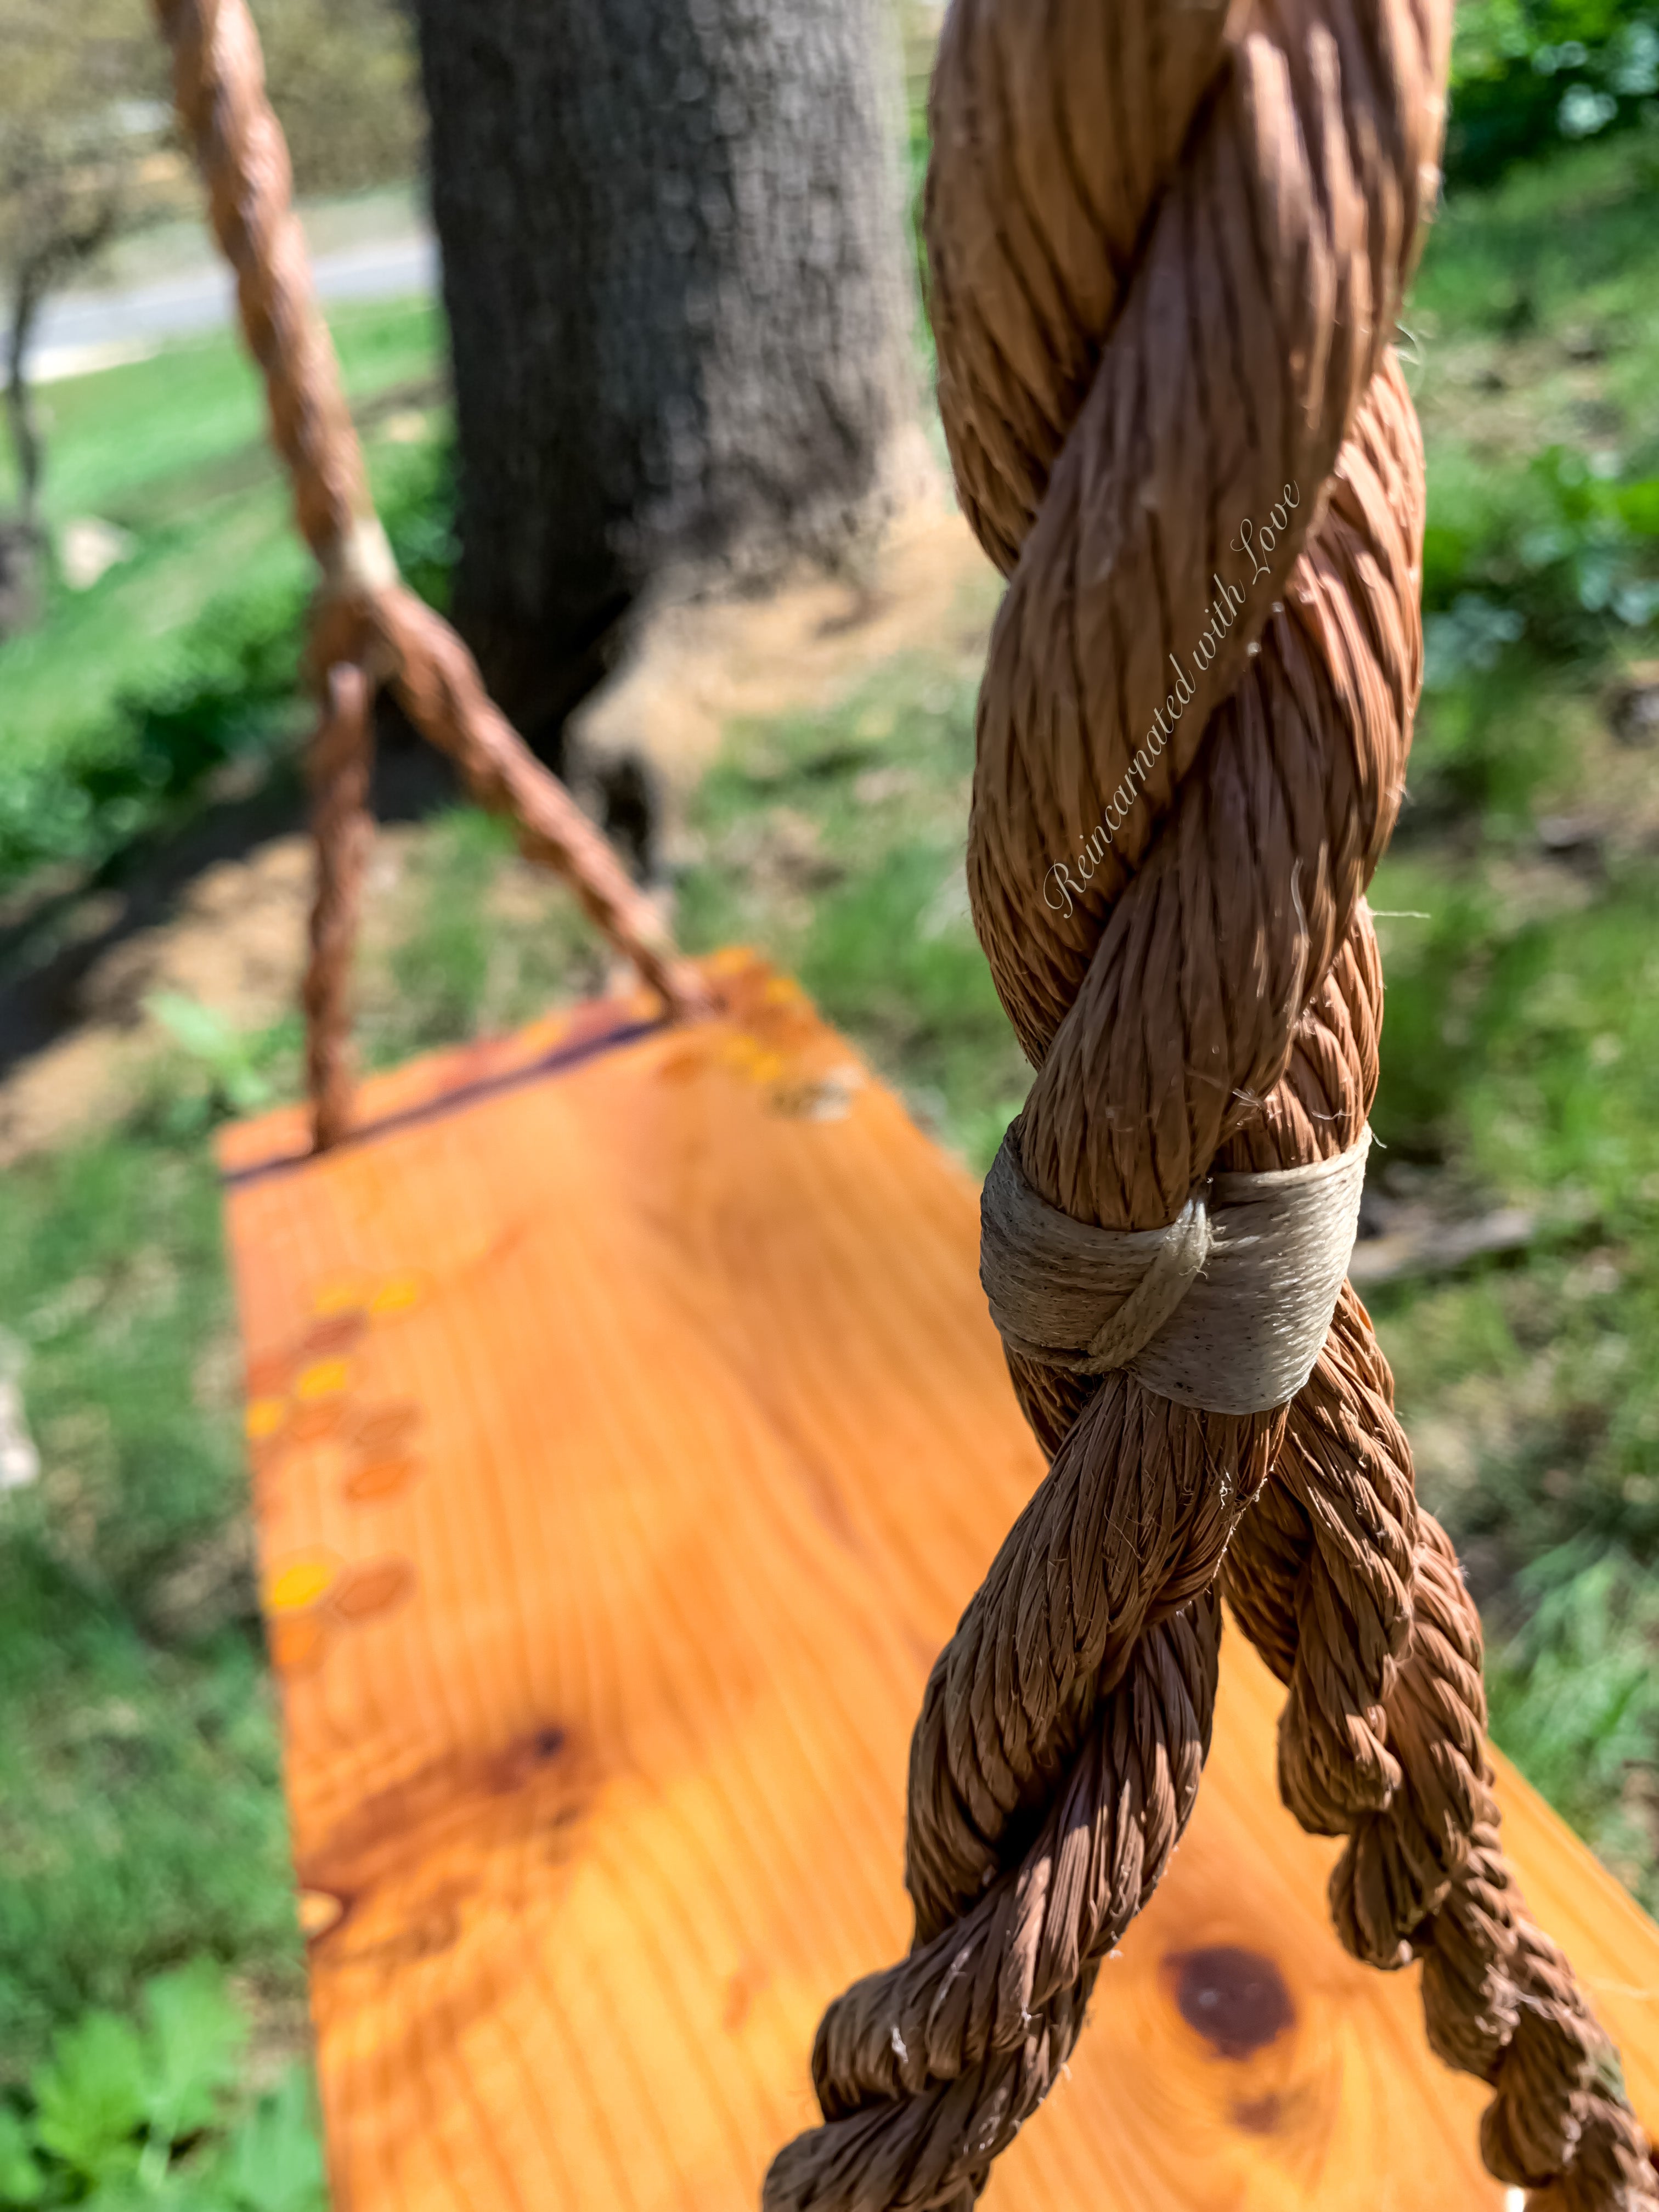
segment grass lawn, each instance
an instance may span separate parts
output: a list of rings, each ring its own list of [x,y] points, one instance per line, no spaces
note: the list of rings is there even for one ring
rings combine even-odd
[[[1384,1193],[1448,1213],[1526,1205],[1539,1227],[1518,1255],[1389,1285],[1372,1299],[1416,1445],[1425,1495],[1457,1534],[1488,1620],[1497,1735],[1623,1876],[1652,1900],[1659,1863],[1659,754],[1616,744],[1601,700],[1619,665],[1655,647],[1639,594],[1658,569],[1644,489],[1659,463],[1659,242],[1650,155],[1635,138],[1582,151],[1449,210],[1436,228],[1411,310],[1432,486],[1427,588],[1431,666],[1401,832],[1372,894],[1385,935],[1390,985],[1377,1127]],[[50,2033],[91,2002],[131,2008],[147,1977],[205,1954],[228,1966],[268,2040],[292,2035],[301,1988],[269,1704],[249,1572],[235,1365],[204,1125],[225,1103],[228,1066],[279,1092],[298,1081],[293,1021],[218,1052],[172,1053],[119,1131],[14,1170],[0,1189],[0,1319],[27,1353],[23,1387],[44,1474],[0,1510],[0,2084],[23,2081]],[[923,655],[887,666],[836,710],[736,729],[696,799],[678,910],[687,943],[756,942],[791,968],[946,1141],[982,1168],[1028,1082],[975,945],[961,877],[974,698],[959,667]],[[96,512],[134,533],[135,557],[82,599],[59,591],[44,629],[0,650],[0,849],[14,869],[118,850],[121,822],[154,819],[141,792],[113,819],[98,775],[149,731],[169,803],[189,804],[196,784],[167,781],[183,725],[165,685],[225,716],[246,707],[227,635],[258,676],[249,742],[269,744],[282,713],[303,570],[284,539],[246,373],[225,346],[55,389],[54,515]],[[531,879],[498,827],[464,811],[433,823],[409,843],[389,935],[365,980],[365,1041],[376,1060],[515,1021],[563,989],[592,988],[603,963],[562,895]],[[438,338],[425,313],[377,308],[338,324],[358,397],[431,376]],[[409,546],[442,549],[437,440],[373,448]]]
[[[311,580],[307,556],[289,524],[289,497],[265,441],[262,392],[239,345],[227,334],[168,349],[154,359],[52,385],[41,397],[49,442],[46,514],[58,547],[69,523],[91,517],[123,532],[125,553],[89,590],[70,591],[59,568],[50,580],[47,618],[34,629],[0,642],[0,892],[43,863],[96,861],[117,849],[238,750],[279,743],[297,726],[293,692],[299,617]],[[367,424],[372,479],[395,527],[412,482],[424,498],[432,471],[428,439],[395,444],[376,429],[411,434],[410,400],[431,404],[440,372],[441,334],[434,309],[423,301],[343,308],[331,318],[349,394]],[[0,512],[13,493],[0,465]]]

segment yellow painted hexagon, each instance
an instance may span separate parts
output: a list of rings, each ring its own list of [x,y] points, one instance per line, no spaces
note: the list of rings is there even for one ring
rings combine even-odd
[[[245,1411],[245,1432],[250,1441],[259,1442],[272,1437],[283,1425],[287,1409],[285,1400],[272,1395],[251,1400]]]
[[[739,1031],[731,1036],[725,1043],[722,1055],[728,1064],[751,1075],[766,1055],[754,1037],[746,1032]]]
[[[341,1394],[348,1388],[350,1377],[349,1362],[336,1358],[317,1361],[302,1370],[295,1382],[295,1395],[304,1402],[310,1402]]]
[[[424,1295],[424,1284],[420,1277],[412,1273],[386,1278],[374,1291],[369,1302],[368,1310],[372,1317],[377,1320],[391,1318],[410,1310],[420,1303]]]
[[[337,1577],[337,1564],[325,1555],[317,1554],[292,1560],[272,1577],[265,1588],[265,1609],[273,1613],[301,1612],[318,1603],[327,1593]]]

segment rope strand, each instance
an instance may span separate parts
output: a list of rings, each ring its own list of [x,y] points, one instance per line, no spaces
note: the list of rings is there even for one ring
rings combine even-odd
[[[316,888],[310,921],[310,957],[301,992],[305,1014],[307,1086],[313,1103],[314,1148],[320,1152],[338,1142],[349,1132],[353,1091],[350,980],[365,877],[374,832],[368,801],[374,756],[370,684],[362,667],[339,661],[328,670],[323,709],[308,752],[307,772],[313,792],[312,823],[316,860]]]
[[[526,854],[563,876],[597,927],[680,1018],[708,1012],[713,996],[698,971],[679,957],[661,920],[607,842],[490,702],[472,657],[447,623],[402,586],[375,510],[331,337],[317,303],[303,234],[292,204],[292,174],[285,140],[266,95],[258,38],[244,0],[154,0],[158,21],[173,53],[175,106],[208,186],[212,227],[235,276],[240,325],[265,382],[271,437],[292,481],[296,522],[323,575],[308,654],[330,745],[343,744],[334,672],[350,668],[391,683],[416,728],[453,758],[478,803],[513,814]],[[355,928],[343,904],[342,847],[321,857],[307,988],[307,1061],[317,1148],[337,1141],[349,1124],[350,1077],[341,1027]],[[354,818],[367,787],[354,801],[323,799],[328,823]]]
[[[1389,337],[1437,182],[1449,29],[1449,0],[1271,0],[1246,12],[1158,0],[952,0],[936,64],[926,218],[941,408],[964,511],[1008,579],[981,696],[967,872],[976,926],[1002,1000],[1036,1071],[1009,1162],[1046,1207],[1114,1233],[1164,1231],[1218,1176],[1308,1168],[1359,1146],[1377,1083],[1382,976],[1364,894],[1397,811],[1421,672],[1422,446]],[[1305,1827],[1350,1839],[1331,1887],[1337,1933],[1354,1955],[1388,1968],[1419,1956],[1432,2047],[1493,2086],[1480,2143],[1492,2172],[1583,2212],[1652,2212],[1659,2194],[1609,2046],[1555,1948],[1528,1922],[1500,1850],[1485,1748],[1479,1626],[1443,1534],[1418,1507],[1387,1368],[1360,1303],[1345,1285],[1312,1373],[1291,1404],[1241,1414],[1200,1411],[1069,1351],[1080,1326],[1032,1250],[987,1278],[1024,1286],[1009,1372],[1051,1465],[933,1671],[911,1747],[905,1874],[916,1917],[910,1956],[831,2003],[813,2053],[823,2125],[786,2147],[767,2176],[765,2212],[964,2211],[1072,2047],[1102,1958],[1154,1887],[1191,1808],[1208,1736],[1221,1592],[1289,1692],[1279,1735],[1280,1791]]]

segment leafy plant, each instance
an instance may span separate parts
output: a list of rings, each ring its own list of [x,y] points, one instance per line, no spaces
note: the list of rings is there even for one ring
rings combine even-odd
[[[204,1961],[157,1978],[145,1989],[145,2008],[149,2029],[144,2115],[150,2148],[190,2138],[212,2125],[237,2081],[247,2027],[217,1968]]]
[[[304,586],[285,581],[219,596],[181,629],[162,672],[117,694],[103,721],[66,756],[0,768],[0,884],[51,860],[103,860],[198,795],[216,773],[246,757],[273,757],[291,745],[307,721],[300,679],[300,648],[307,602]],[[453,470],[447,445],[400,455],[384,501],[388,537],[410,586],[441,605],[454,552]]]
[[[9,2106],[0,2103],[0,2205],[31,2206],[38,2203],[46,2190],[46,2175],[33,2150],[31,2133],[22,2120]]]
[[[1492,1654],[1487,1668],[1492,1727],[1496,1740],[1517,1750],[1528,1777],[1606,1854],[1628,1856],[1635,1842],[1624,1797],[1631,1774],[1652,1762],[1659,1736],[1659,1680],[1654,1667],[1656,1638],[1659,1638],[1659,1596],[1635,1563],[1618,1551],[1598,1553],[1594,1543],[1581,1540],[1540,1558],[1518,1577],[1522,1593],[1534,1607],[1522,1632]]]
[[[51,2059],[34,2075],[31,2085],[36,2106],[33,2134],[35,2146],[91,2189],[121,2174],[137,2173],[141,2149],[139,2133],[146,2119],[150,2056],[137,2027],[114,2014],[99,2009],[58,2036]]]
[[[1525,469],[1486,485],[1479,504],[1462,497],[1449,514],[1443,491],[1425,532],[1423,568],[1430,689],[1441,688],[1461,674],[1492,667],[1504,647],[1524,634],[1543,651],[1567,656],[1601,646],[1614,626],[1642,628],[1659,611],[1659,477],[1622,479],[1602,460],[1557,444],[1535,455]]]
[[[301,2069],[292,2068],[275,2088],[252,2103],[241,2087],[247,2025],[219,1966],[204,1960],[149,1982],[137,2020],[96,2008],[58,2032],[47,2060],[34,2071],[24,2106],[0,2106],[0,2207],[86,2206],[89,2212],[124,2212],[126,2207],[163,2204],[185,2212],[325,2212],[325,2186],[307,2081]]]
[[[246,2118],[228,2142],[219,2175],[226,2195],[248,2212],[313,2212],[325,2203],[325,2173],[308,2081],[301,2069],[295,2066]]]
[[[1445,690],[1472,674],[1487,672],[1495,665],[1505,646],[1514,642],[1523,634],[1524,618],[1513,608],[1503,607],[1479,592],[1460,592],[1449,609],[1425,617],[1424,689],[1430,693]]]
[[[271,1086],[259,1069],[260,1044],[251,1034],[234,1029],[221,1015],[185,994],[160,989],[147,996],[145,1008],[166,1030],[185,1053],[207,1073],[215,1098],[233,1114],[250,1113],[268,1103],[272,1095]]]
[[[0,1307],[28,1350],[27,1416],[41,1457],[41,1480],[0,1497],[0,1793],[6,1848],[0,1894],[0,2105],[51,2050],[54,2031],[96,2007],[137,2018],[148,1978],[197,1952],[233,1961],[270,2009],[298,2011],[302,1985],[272,1706],[246,1544],[246,1477],[237,1417],[237,1376],[216,1176],[204,1146],[159,1137],[146,1126],[15,1164],[0,1181]]]
[[[1447,137],[1446,171],[1454,183],[1488,183],[1517,159],[1643,119],[1659,90],[1659,15],[1649,0],[1462,0],[1455,21],[1451,112]]]
[[[128,687],[118,695],[100,726],[87,732],[70,750],[42,759],[24,753],[0,771],[0,883],[50,861],[103,860],[194,793],[210,775],[243,752],[264,749],[293,727],[302,593],[286,588],[217,601],[181,632],[165,671],[142,688]]]

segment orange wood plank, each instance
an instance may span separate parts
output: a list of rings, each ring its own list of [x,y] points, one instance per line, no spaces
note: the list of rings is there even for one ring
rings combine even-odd
[[[229,1132],[222,1150],[249,1374],[249,1432],[336,2203],[343,2212],[749,2211],[771,2151],[814,2116],[806,2061],[823,2002],[907,1940],[900,1858],[907,1742],[927,1667],[1040,1471],[978,1290],[976,1193],[786,981],[728,954],[729,1018],[693,1032],[648,1029],[638,1006],[586,1008],[496,1046],[438,1058],[368,1086],[373,1139],[297,1168],[301,1121],[286,1113]],[[1443,2070],[1423,2045],[1414,1975],[1370,1975],[1340,1952],[1323,1916],[1332,1844],[1302,1836],[1273,1794],[1275,1686],[1236,1632],[1227,1638],[1217,1740],[1198,1814],[1161,1892],[1109,1967],[1072,2075],[998,2167],[989,2201],[1006,2212],[1085,2204],[1112,2212],[1498,2212],[1474,2148],[1481,2089]],[[1659,2121],[1659,1933],[1507,1768],[1509,1834],[1531,1893],[1620,2039],[1638,2108]],[[1288,2018],[1265,2043],[1262,2033],[1264,1975],[1283,1984]]]

